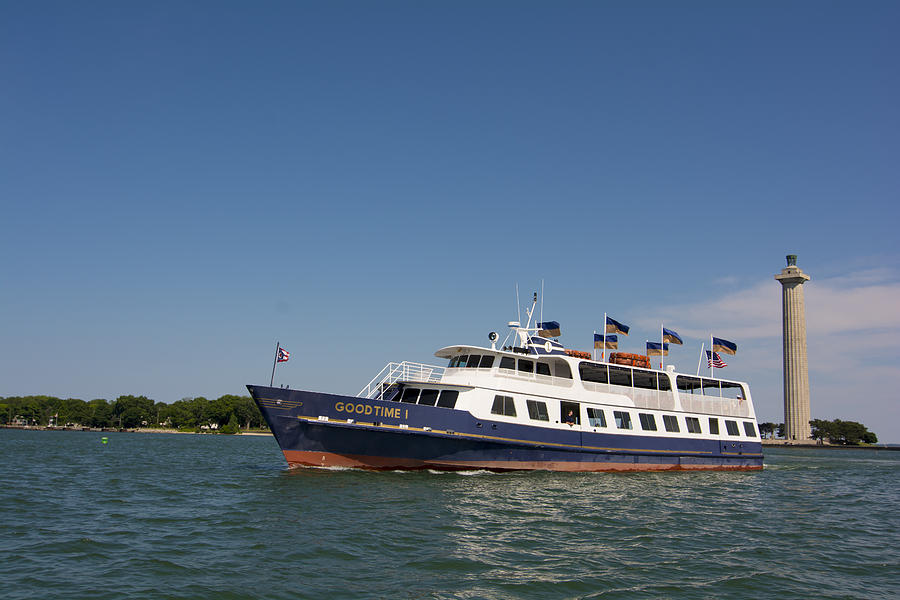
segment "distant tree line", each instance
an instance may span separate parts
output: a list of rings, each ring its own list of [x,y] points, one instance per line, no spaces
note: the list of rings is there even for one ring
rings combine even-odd
[[[878,441],[875,433],[869,431],[867,427],[857,422],[849,421],[843,421],[839,419],[829,421],[818,419],[810,420],[811,434],[814,439],[821,441],[828,440],[830,444],[847,445],[857,445],[861,443],[874,444]],[[785,438],[785,428],[784,423],[775,424],[771,422],[759,423],[760,434],[764,438]]]
[[[812,432],[812,437],[821,441],[827,439],[831,444],[848,445],[857,445],[861,443],[874,444],[878,441],[875,433],[868,431],[867,427],[857,422],[836,419],[832,421],[815,419],[810,421]]]
[[[88,401],[72,398],[63,399],[51,396],[26,396],[0,397],[0,423],[7,424],[24,421],[28,425],[47,426],[51,424],[58,426],[72,424],[87,427],[116,427],[120,428],[159,427],[187,430],[214,425],[224,431],[234,433],[240,428],[249,429],[265,427],[263,418],[258,408],[249,396],[224,395],[214,400],[209,400],[203,397],[187,398],[171,403],[155,402],[145,396],[124,395],[111,402],[104,399],[95,399]]]

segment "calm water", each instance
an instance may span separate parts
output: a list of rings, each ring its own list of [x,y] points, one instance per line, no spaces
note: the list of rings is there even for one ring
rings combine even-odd
[[[453,474],[308,470],[288,471],[273,438],[150,434],[0,431],[0,598],[611,598],[900,598],[900,452],[857,451],[769,450],[764,472],[629,474],[478,473]]]

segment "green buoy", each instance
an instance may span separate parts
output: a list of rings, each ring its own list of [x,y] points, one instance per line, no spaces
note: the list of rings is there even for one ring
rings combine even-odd
[[[108,442],[108,438],[104,436],[104,437],[101,438],[101,443],[103,444],[107,444]]]

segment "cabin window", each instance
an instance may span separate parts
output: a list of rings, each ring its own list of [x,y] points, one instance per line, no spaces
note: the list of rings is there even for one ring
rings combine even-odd
[[[479,363],[481,359],[481,355],[470,355],[465,366],[471,368],[479,367]]]
[[[493,365],[495,357],[492,355],[483,355],[479,364],[479,368],[491,368]]]
[[[460,356],[456,356],[452,358],[451,358],[448,364],[447,368],[454,368],[458,366],[460,358]]]
[[[657,380],[656,373],[646,371],[634,370],[633,372],[634,388],[657,390]]]
[[[719,434],[719,422],[717,418],[709,418],[709,428],[710,434],[717,435]]]
[[[561,422],[572,425],[580,425],[580,405],[577,403],[561,401],[560,404],[560,408]]]
[[[521,372],[533,373],[534,369],[534,361],[522,359],[518,359],[518,371]]]
[[[754,423],[750,422],[743,422],[744,429],[747,437],[756,437],[756,432],[755,428]]]
[[[420,390],[417,388],[406,388],[403,393],[401,398],[401,402],[412,403],[416,403]]]
[[[680,432],[679,423],[678,425],[677,417],[673,415],[663,415],[663,420],[666,431],[671,432]]]
[[[703,395],[715,397],[720,397],[721,394],[719,385],[719,381],[715,380],[707,379],[703,379],[702,382],[703,391]]]
[[[655,420],[654,415],[646,413],[639,413],[639,419],[641,424],[641,428],[646,431],[656,431],[657,429]]]
[[[516,412],[513,398],[508,396],[496,395],[493,404],[491,411],[492,414],[515,417],[516,416]]]
[[[560,360],[556,360],[553,362],[554,366],[554,373],[556,377],[568,379],[572,379],[571,369],[566,361]]]
[[[581,362],[579,365],[579,370],[580,378],[584,381],[604,384],[608,383],[608,373],[607,366],[588,362]]]
[[[501,358],[501,360],[499,368],[504,369],[515,370],[515,359],[511,357],[505,356]]]
[[[606,427],[606,421],[604,412],[602,409],[592,408],[587,408],[587,413],[589,421],[590,426],[595,427]]]
[[[540,375],[551,376],[551,372],[549,364],[542,362],[536,362],[536,373]]]
[[[616,423],[617,428],[622,429],[633,429],[631,421],[630,413],[623,411],[614,411],[614,419]]]
[[[466,366],[467,361],[468,359],[468,355],[460,355],[457,361],[456,366],[461,368]]]
[[[744,397],[742,387],[739,383],[728,382],[722,381],[721,383],[722,397],[732,399],[741,399]]]
[[[609,366],[609,384],[631,387],[632,383],[632,371],[631,369],[615,366]]]
[[[735,436],[740,436],[738,426],[736,422],[731,420],[725,420],[726,428],[728,435]]]
[[[527,410],[528,408],[529,417],[533,420],[549,421],[549,417],[546,402],[531,400],[526,400]]]
[[[671,388],[670,381],[668,376],[662,373],[658,373],[658,389],[661,391],[669,391]]]
[[[434,406],[438,398],[439,390],[433,389],[423,389],[417,403],[421,405]]]
[[[693,393],[700,394],[701,383],[699,378],[697,378],[680,375],[676,379],[676,385],[680,394],[691,394]]]
[[[694,417],[685,417],[686,425],[688,432],[698,434],[702,434],[701,424],[698,418]]]
[[[437,402],[437,407],[448,408],[455,408],[456,403],[458,398],[459,392],[458,390],[444,390],[440,392],[440,396]]]

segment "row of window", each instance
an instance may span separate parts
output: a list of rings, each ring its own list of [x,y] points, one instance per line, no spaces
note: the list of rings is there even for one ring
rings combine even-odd
[[[669,391],[671,387],[669,377],[663,373],[633,369],[627,367],[586,362],[579,363],[579,374],[583,381],[652,390]],[[743,398],[741,385],[737,383],[682,375],[676,377],[676,386],[680,394],[693,394],[734,399]],[[550,376],[551,372],[550,364],[542,361],[502,355],[499,368],[525,373],[533,373]],[[453,357],[448,364],[448,368],[492,368],[496,356],[472,354]],[[571,379],[571,374],[566,363],[559,361],[556,365],[556,376]]]
[[[491,413],[497,415],[516,417],[515,401],[511,396],[495,395]],[[546,402],[527,399],[526,404],[530,420],[550,421]],[[586,409],[590,427],[608,427],[604,409],[590,407]],[[630,411],[613,411],[613,419],[618,429],[634,429]],[[574,408],[562,407],[563,421],[580,425],[580,417],[577,413],[577,403],[562,403]],[[657,431],[656,415],[648,413],[638,413],[641,429],[645,431]],[[677,415],[662,415],[664,431],[677,433],[681,431]],[[696,417],[684,416],[686,431],[693,434],[703,434],[700,419]],[[740,433],[737,421],[725,419],[727,435],[739,437]],[[756,437],[755,423],[744,420],[743,425],[746,437]],[[708,420],[710,434],[719,435],[719,419],[711,416]]]
[[[671,387],[669,377],[664,373],[634,369],[626,367],[585,362],[580,362],[579,367],[579,373],[582,380],[588,382],[617,385],[642,389],[665,391],[669,391]],[[680,394],[693,394],[734,399],[743,398],[741,385],[737,383],[682,375],[677,375],[676,380],[676,386]]]
[[[447,408],[455,408],[459,393],[458,390],[421,389],[417,388],[407,387],[403,391],[399,398],[396,397],[392,400],[408,403]]]
[[[504,356],[500,360],[499,368],[525,373],[552,376],[550,364],[544,361]],[[491,355],[476,355],[462,355],[451,358],[447,368],[489,368],[493,366],[495,357]],[[571,373],[566,362],[556,362],[557,377],[571,379]]]

